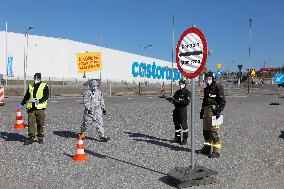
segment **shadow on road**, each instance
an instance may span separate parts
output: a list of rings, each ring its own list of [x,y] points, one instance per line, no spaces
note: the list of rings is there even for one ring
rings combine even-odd
[[[114,160],[120,162],[133,166],[143,169],[157,173],[165,175],[167,175],[167,174],[153,169],[142,166],[141,165],[137,165],[137,164],[122,160],[109,156],[97,153],[94,152],[89,150],[85,150],[86,153],[90,155],[92,155],[99,158],[106,158]]]
[[[2,138],[6,141],[18,141],[23,142],[27,139],[26,136],[22,135],[18,133],[12,133],[2,132],[0,133],[1,137]]]
[[[138,139],[134,139],[132,140],[146,142],[152,144],[168,148],[171,150],[178,151],[191,152],[191,149],[179,146],[177,146],[163,142],[154,140],[150,140]]]
[[[129,135],[129,137],[134,138],[145,138],[154,140],[165,141],[165,142],[170,140],[164,139],[163,139],[152,136],[145,134],[139,133],[125,132],[123,132]]]
[[[165,143],[170,140],[164,139],[163,139],[152,136],[145,134],[140,133],[124,132],[125,133],[130,135],[128,136],[134,139],[132,140],[143,142],[145,142],[156,145],[168,148],[171,150],[178,151],[191,152],[191,149],[186,148],[184,147],[178,146],[171,144]],[[146,139],[141,139],[141,138],[145,138]],[[165,142],[162,142],[163,141]]]
[[[175,187],[177,186],[175,186],[170,182],[168,181],[170,177],[168,176],[164,176],[162,177],[158,180],[165,184],[169,186],[177,188]]]
[[[61,137],[68,138],[76,138],[77,137],[77,133],[76,132],[68,131],[53,131],[53,135],[54,134]]]
[[[69,157],[69,158],[73,158],[74,156],[75,155],[68,154],[64,152],[63,154]]]
[[[72,131],[53,131],[53,135],[54,134],[61,137],[68,138],[77,138],[77,133]],[[98,140],[87,136],[86,136],[86,139],[93,140]]]
[[[280,133],[279,138],[283,139],[284,141],[284,131],[281,131],[281,135]]]

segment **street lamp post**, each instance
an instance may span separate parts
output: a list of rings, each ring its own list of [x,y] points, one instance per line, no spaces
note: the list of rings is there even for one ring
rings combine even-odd
[[[238,65],[239,73],[238,78],[239,76],[238,81],[238,85],[240,88],[241,83],[240,85],[241,82],[241,78],[242,74],[241,70],[243,66],[244,65]]]
[[[174,40],[175,36],[174,35],[175,19],[175,0],[173,0],[173,10],[172,25],[173,23],[172,28],[172,60],[171,75],[172,73],[171,78],[171,96],[173,96],[173,83],[174,77],[173,73],[174,57]]]
[[[248,86],[248,93],[250,93],[249,89],[250,91],[250,86],[249,82],[250,78],[251,61],[251,32],[252,24],[252,20],[250,17],[249,22],[249,66],[247,76],[248,84],[247,88]]]
[[[28,31],[32,29],[33,28],[35,27],[33,26],[29,26],[26,31],[25,33],[26,41],[26,46],[24,48],[24,95],[26,92],[26,76],[27,64],[28,44]]]

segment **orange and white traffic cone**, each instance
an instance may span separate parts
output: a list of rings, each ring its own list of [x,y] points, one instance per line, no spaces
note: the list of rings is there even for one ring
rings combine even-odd
[[[26,126],[23,119],[21,112],[21,110],[19,109],[17,109],[16,112],[17,113],[16,118],[16,123],[13,127],[13,128],[20,129],[27,127]]]
[[[84,151],[83,136],[79,134],[78,136],[78,140],[77,149],[75,156],[74,155],[73,160],[78,161],[87,160],[88,158],[86,154],[85,155]]]

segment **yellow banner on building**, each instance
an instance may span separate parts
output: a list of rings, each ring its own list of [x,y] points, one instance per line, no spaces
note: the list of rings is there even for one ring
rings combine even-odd
[[[101,70],[102,68],[101,52],[88,52],[86,53],[77,53],[77,59],[78,73],[90,72],[95,71]]]

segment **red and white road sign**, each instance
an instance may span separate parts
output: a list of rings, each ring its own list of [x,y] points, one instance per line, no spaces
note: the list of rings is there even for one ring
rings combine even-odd
[[[204,34],[198,28],[194,27],[192,27],[183,32],[178,42],[176,49],[176,60],[177,66],[182,75],[187,78],[195,78],[202,70],[206,63],[207,57],[207,42]]]

